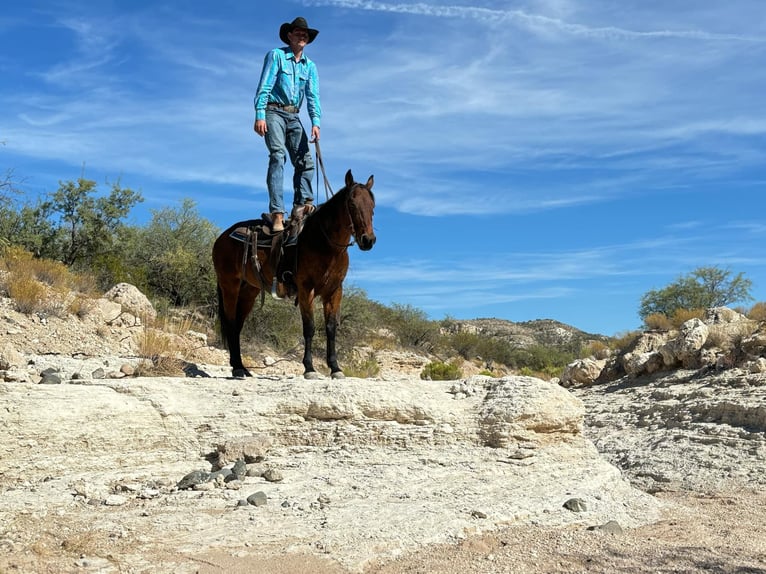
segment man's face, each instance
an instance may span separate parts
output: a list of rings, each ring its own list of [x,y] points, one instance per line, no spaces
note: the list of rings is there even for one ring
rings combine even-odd
[[[291,40],[296,43],[308,43],[309,35],[307,30],[303,28],[295,28],[288,34]]]

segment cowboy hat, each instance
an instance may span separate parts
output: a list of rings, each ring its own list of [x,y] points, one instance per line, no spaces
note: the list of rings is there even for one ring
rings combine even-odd
[[[309,28],[306,20],[302,17],[297,17],[290,23],[283,23],[280,28],[279,35],[280,39],[286,44],[290,44],[287,34],[291,32],[296,28],[302,28],[307,30],[308,34],[308,39],[307,43],[311,43],[315,38],[319,32],[318,30]]]

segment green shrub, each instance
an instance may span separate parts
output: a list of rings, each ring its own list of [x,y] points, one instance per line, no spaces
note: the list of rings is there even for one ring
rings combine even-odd
[[[380,367],[373,353],[369,353],[366,357],[362,358],[352,359],[343,363],[343,371],[348,376],[359,378],[374,378],[380,373]]]
[[[447,363],[436,361],[426,365],[420,375],[420,378],[426,380],[454,380],[462,378],[463,374],[460,368],[455,363]]]

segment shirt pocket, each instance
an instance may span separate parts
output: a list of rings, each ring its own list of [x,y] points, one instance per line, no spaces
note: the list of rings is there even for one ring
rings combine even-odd
[[[308,81],[308,74],[307,70],[301,70],[296,72],[297,86],[298,90],[300,93],[304,92],[306,85]]]

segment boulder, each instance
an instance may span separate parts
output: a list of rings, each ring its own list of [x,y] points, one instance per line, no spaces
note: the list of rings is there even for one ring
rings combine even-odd
[[[157,315],[155,310],[148,298],[136,287],[127,283],[119,283],[110,289],[104,296],[108,300],[110,300],[120,304],[123,311],[129,313],[145,323],[150,324],[155,321]]]

